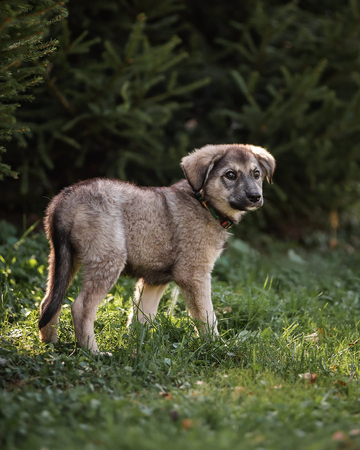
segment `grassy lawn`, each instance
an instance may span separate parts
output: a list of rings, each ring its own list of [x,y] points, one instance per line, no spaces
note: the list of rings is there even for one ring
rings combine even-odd
[[[261,254],[234,238],[223,257],[218,261],[213,279],[213,300],[218,316],[221,339],[208,341],[197,336],[180,297],[171,315],[167,314],[174,294],[173,285],[167,290],[155,323],[147,327],[137,325],[126,329],[134,281],[122,277],[99,308],[96,324],[97,339],[101,350],[112,352],[112,356],[92,356],[76,346],[70,308],[80,288],[80,279],[68,291],[61,318],[59,345],[40,345],[37,332],[38,307],[45,290],[47,245],[44,235],[25,236],[17,242],[7,230],[7,241],[0,248],[0,448],[4,449],[187,449],[360,449],[359,325],[360,321],[360,255],[341,252],[305,252],[295,246],[280,244],[264,244]]]

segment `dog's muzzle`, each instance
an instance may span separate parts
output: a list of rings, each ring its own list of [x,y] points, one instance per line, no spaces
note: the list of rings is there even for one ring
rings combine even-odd
[[[251,193],[246,193],[246,196],[240,199],[230,200],[229,204],[230,204],[231,208],[241,211],[251,211],[255,210],[259,208],[263,205],[263,200],[262,195],[257,192],[249,192]]]

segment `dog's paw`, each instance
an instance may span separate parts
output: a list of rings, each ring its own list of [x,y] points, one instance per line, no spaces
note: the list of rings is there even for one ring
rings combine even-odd
[[[113,353],[111,352],[98,352],[98,355],[102,357],[112,357],[113,355]]]

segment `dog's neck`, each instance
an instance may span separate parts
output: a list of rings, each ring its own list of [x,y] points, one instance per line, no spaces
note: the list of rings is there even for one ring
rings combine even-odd
[[[211,213],[214,218],[218,220],[220,224],[224,229],[228,229],[233,225],[233,221],[223,216],[214,208],[207,202],[204,199],[200,191],[196,192],[195,193],[195,197],[206,210]]]

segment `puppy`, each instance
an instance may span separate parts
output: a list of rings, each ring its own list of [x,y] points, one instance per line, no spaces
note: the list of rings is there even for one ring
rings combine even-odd
[[[97,307],[122,273],[138,278],[134,296],[134,317],[143,323],[156,315],[159,302],[169,282],[174,281],[180,288],[191,316],[203,330],[217,334],[217,323],[211,300],[211,273],[215,262],[221,253],[229,234],[227,229],[240,221],[246,212],[255,210],[263,205],[262,183],[265,176],[271,184],[276,160],[264,149],[256,146],[232,144],[228,145],[208,145],[197,150],[182,159],[181,165],[186,178],[169,187],[139,187],[129,183],[107,179],[94,179],[78,183],[61,191],[49,204],[45,219],[45,228],[50,244],[48,281],[46,294],[40,306],[39,328],[41,341],[55,343],[57,339],[57,328],[63,299],[77,271],[83,266],[83,283],[81,291],[72,306],[72,313],[76,337],[79,344],[96,353],[98,349],[94,333],[94,323]]]

